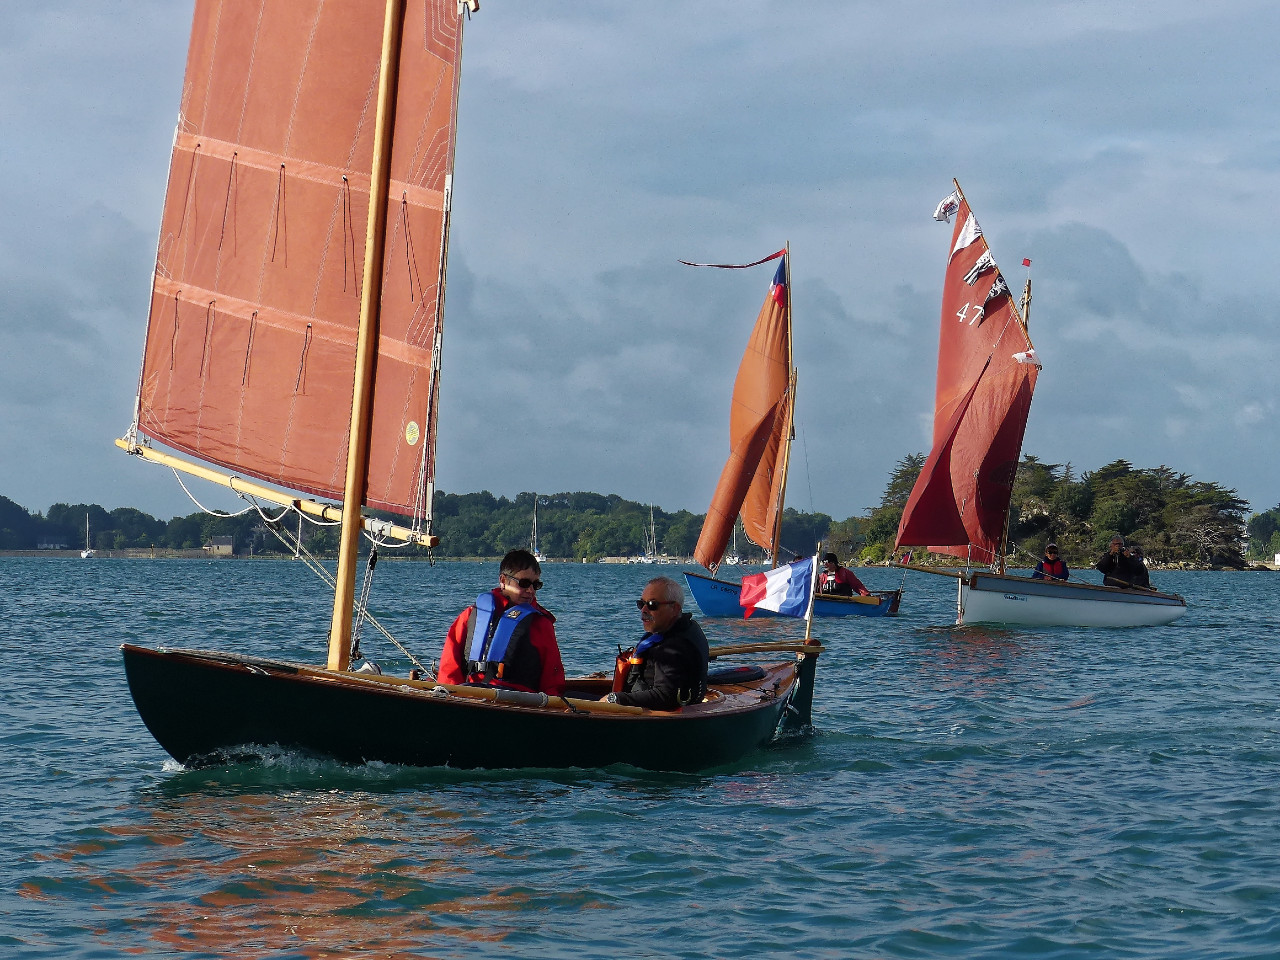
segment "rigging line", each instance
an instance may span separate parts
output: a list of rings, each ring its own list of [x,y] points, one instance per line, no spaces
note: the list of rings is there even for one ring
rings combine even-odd
[[[206,313],[204,337],[203,341],[201,361],[198,375],[200,379],[204,378],[206,364],[209,352],[212,322],[215,316],[216,300],[211,300],[206,309]]]
[[[805,464],[806,481],[809,498],[810,516],[815,518],[811,527],[811,531],[815,544],[818,540],[816,525],[816,511],[812,489],[811,475],[807,453],[807,438],[802,426],[800,432]]]
[[[229,169],[226,194],[224,202],[224,212],[218,246],[221,251],[225,237],[228,218],[229,214],[232,222],[232,256],[235,256],[237,248],[236,237],[237,239],[235,209],[232,204],[232,197],[234,189],[238,184],[237,151],[233,151]]]
[[[300,560],[315,574],[332,589],[336,586],[336,579],[301,542],[300,536],[291,542],[292,532],[284,533],[284,525],[278,521],[267,525],[272,533],[285,545],[294,549],[295,557]],[[408,659],[420,669],[434,677],[436,671],[430,670],[402,644],[366,609],[364,613],[368,623],[376,629]],[[299,526],[303,515],[299,510]]]
[[[284,240],[284,265],[287,269],[287,225],[285,164],[282,163],[279,168],[274,222],[274,229],[272,243],[271,262],[275,262],[277,245],[283,226]]]
[[[171,468],[177,481],[190,500],[204,513],[214,517],[229,518],[240,516],[255,508],[254,503],[239,512],[232,513],[210,509],[201,503],[191,492],[183,480],[180,474],[175,468]],[[242,494],[237,494],[243,499],[248,499]]]
[[[378,559],[378,552],[375,544],[368,555],[359,601],[354,604],[356,613],[352,633],[352,659],[365,659],[360,651],[360,639],[363,626],[368,616],[368,602],[371,591],[373,575]]]
[[[362,535],[371,545],[385,549],[402,549],[417,545],[406,541],[396,540],[380,536],[376,536],[367,529],[362,529]]]
[[[242,387],[246,386],[250,370],[250,359],[258,313],[255,309],[251,315],[246,344],[244,366],[242,374]]]
[[[351,186],[348,178],[345,174],[342,178],[343,234],[343,252],[344,256],[343,287],[344,292],[348,290],[347,281],[348,270],[349,268],[355,297],[360,297],[360,284],[362,277],[357,267],[355,226],[353,216],[351,193]]]
[[[282,507],[280,513],[274,517],[269,517],[262,507],[254,497],[246,497],[257,511],[259,515],[267,524],[280,522],[285,516],[294,509],[291,507]]]
[[[295,394],[299,392],[304,376],[307,357],[312,338],[313,329],[312,324],[308,321],[305,331],[303,347],[300,356],[299,367],[294,390]]]
[[[407,192],[402,194],[401,209],[401,220],[404,230],[405,238],[406,264],[410,303],[415,301],[415,286],[419,295],[422,296],[420,272],[416,263],[416,259],[407,211]]]
[[[176,340],[179,330],[180,323],[179,308],[179,299],[182,291],[179,291],[174,294],[174,322],[173,331],[171,335],[171,345],[170,370],[172,371],[174,367],[176,352]]]
[[[202,147],[201,143],[197,142],[192,151],[192,160],[188,172],[188,176],[184,194],[183,214],[176,233],[176,237],[182,236],[190,205],[191,194],[197,165]]]

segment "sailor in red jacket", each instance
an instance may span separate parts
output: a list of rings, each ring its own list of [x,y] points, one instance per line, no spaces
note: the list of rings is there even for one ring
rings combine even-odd
[[[443,647],[437,679],[444,684],[474,683],[561,696],[565,690],[565,676],[554,628],[555,617],[536,601],[536,591],[542,587],[540,565],[528,550],[513,550],[505,556],[500,567],[498,587],[478,597],[476,603],[462,611],[451,626]]]
[[[852,596],[856,594],[867,597],[871,593],[860,580],[849,569],[840,566],[836,553],[826,553],[823,558],[824,568],[819,577],[819,593],[831,596]]]
[[[1069,570],[1064,560],[1060,559],[1057,544],[1049,543],[1046,547],[1042,559],[1037,563],[1032,575],[1032,579],[1048,579],[1064,581],[1069,580]]]

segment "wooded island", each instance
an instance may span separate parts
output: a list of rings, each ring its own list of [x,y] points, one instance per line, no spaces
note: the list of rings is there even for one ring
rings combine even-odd
[[[1016,469],[1009,526],[1010,565],[1033,565],[1048,541],[1056,542],[1071,566],[1091,565],[1115,533],[1140,543],[1152,565],[1241,568],[1248,559],[1271,560],[1280,550],[1280,505],[1246,519],[1249,506],[1231,490],[1166,467],[1139,469],[1122,459],[1077,476],[1070,464],[1048,464],[1026,454]],[[197,513],[164,521],[128,506],[109,511],[95,504],[53,504],[45,515],[31,512],[0,496],[0,550],[79,549],[87,513],[95,550],[150,549],[198,549],[218,538],[232,538],[235,555],[290,554],[257,510],[230,518]],[[672,513],[614,495],[577,492],[536,495],[540,550],[550,559],[577,561],[642,554],[649,539],[651,514],[659,552],[677,559],[691,556],[704,518],[685,509]],[[854,562],[880,563],[890,556],[902,511],[925,456],[911,453],[894,466],[879,504],[860,515],[837,521],[825,513],[786,508],[782,529],[783,556],[811,554],[817,541]],[[441,542],[434,555],[442,558],[499,557],[509,549],[529,546],[535,493],[499,498],[486,491],[461,495],[436,491],[433,527]],[[324,556],[337,549],[337,528],[303,525],[307,550]],[[747,560],[763,559],[738,531],[738,552]],[[415,548],[397,555],[425,556],[427,551]]]

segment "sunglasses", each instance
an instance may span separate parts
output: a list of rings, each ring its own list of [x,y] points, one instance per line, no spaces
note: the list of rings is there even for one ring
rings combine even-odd
[[[542,589],[544,585],[542,579],[517,578],[510,575],[503,574],[509,582],[518,586],[521,590],[532,589],[536,591]]]
[[[639,599],[635,601],[638,609],[643,610],[655,611],[660,607],[664,605],[674,605],[677,601],[657,600],[651,600]]]

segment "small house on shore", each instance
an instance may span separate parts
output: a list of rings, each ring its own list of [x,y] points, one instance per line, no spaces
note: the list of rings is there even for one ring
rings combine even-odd
[[[232,556],[234,553],[234,538],[230,536],[221,536],[219,537],[212,537],[209,543],[204,546],[204,550],[211,555],[216,556]]]

